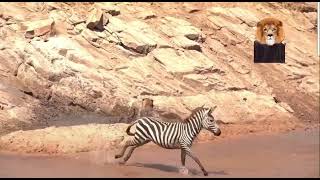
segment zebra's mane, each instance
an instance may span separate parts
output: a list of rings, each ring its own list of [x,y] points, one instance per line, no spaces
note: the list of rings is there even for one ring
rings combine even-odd
[[[184,122],[189,122],[191,118],[192,117],[196,115],[196,114],[202,110],[208,110],[206,108],[202,107],[199,107],[195,108],[195,109],[191,111],[191,115],[184,120]]]

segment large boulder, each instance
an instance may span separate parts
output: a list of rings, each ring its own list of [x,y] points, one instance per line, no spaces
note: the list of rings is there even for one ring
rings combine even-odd
[[[53,32],[54,20],[50,18],[51,19],[38,20],[34,21],[26,22],[23,23],[26,29],[25,37],[28,38],[32,38],[36,37],[41,36],[52,33]]]
[[[88,13],[90,13],[86,22],[86,27],[92,30],[97,30],[102,31],[104,30],[104,26],[108,23],[108,19],[105,13],[99,8],[94,8]]]

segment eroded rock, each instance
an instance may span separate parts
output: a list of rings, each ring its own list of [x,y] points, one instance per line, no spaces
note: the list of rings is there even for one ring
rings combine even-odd
[[[156,15],[153,11],[149,10],[147,10],[139,12],[137,16],[141,19],[145,20],[155,18],[156,16]]]
[[[101,2],[96,4],[99,8],[106,13],[111,14],[113,16],[121,15],[120,14],[120,9],[119,7],[114,4],[116,3],[110,2]]]
[[[30,22],[26,22],[24,23],[27,28],[26,30],[25,37],[28,38],[32,38],[45,35],[50,33],[53,32],[54,21],[51,19],[45,19],[43,20],[39,20]]]
[[[160,21],[162,21],[162,25],[160,27],[161,31],[170,37],[181,36],[181,35],[186,37],[191,40],[198,40],[202,38],[204,36],[200,33],[202,32],[197,28],[193,26],[187,21],[181,19],[173,18],[175,17],[166,16],[165,18]]]
[[[178,37],[174,37],[172,40],[174,44],[178,45],[178,46],[188,50],[194,50],[201,51],[201,49],[200,44],[187,38],[183,36],[176,36]]]
[[[122,141],[126,136],[125,132],[126,124],[106,125],[91,124],[89,125],[83,125],[67,127],[49,127],[44,129],[25,131],[19,131],[9,134],[5,136],[1,137],[1,149],[4,150],[16,151],[26,153],[34,153],[57,154],[67,154],[81,152],[85,152],[97,150],[108,150],[117,148]]]
[[[162,48],[160,49],[155,49],[152,53],[155,59],[159,62],[164,65],[167,71],[174,74],[185,74],[195,72],[199,70],[211,69],[214,65],[215,64],[199,52],[197,51],[192,51],[189,55],[183,55],[185,54],[179,55],[175,50],[168,48]],[[194,56],[197,56],[201,58],[194,58]]]

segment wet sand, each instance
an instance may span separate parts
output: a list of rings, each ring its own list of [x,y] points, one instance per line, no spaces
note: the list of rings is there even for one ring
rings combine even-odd
[[[213,141],[205,143],[194,144],[192,150],[197,155],[204,166],[209,173],[209,177],[319,177],[319,128],[316,129],[302,130],[273,135],[247,135],[249,136],[233,139],[226,139],[222,141]],[[85,160],[85,153],[76,156],[84,156],[78,160],[60,157],[32,156],[25,156],[13,154],[0,153],[0,177],[204,177],[197,164],[187,157],[186,161],[186,165],[189,170],[189,175],[184,175],[179,173],[180,161],[180,150],[168,150],[152,146],[140,147],[133,153],[132,157],[126,165],[94,163]],[[114,154],[112,153],[107,154],[109,160]],[[105,159],[106,153],[100,159]]]

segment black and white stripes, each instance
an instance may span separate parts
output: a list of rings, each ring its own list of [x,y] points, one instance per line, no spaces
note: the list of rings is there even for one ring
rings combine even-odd
[[[221,132],[212,115],[212,109],[210,109],[201,107],[194,110],[190,116],[190,117],[186,119],[186,122],[178,122],[174,123],[164,122],[154,118],[150,117],[145,117],[138,119],[131,124],[127,129],[127,134],[135,137],[126,143],[120,154],[114,157],[118,158],[122,157],[128,147],[132,146],[128,154],[124,158],[124,163],[129,159],[131,155],[135,148],[147,143],[151,141],[160,146],[164,148],[171,149],[181,149],[181,160],[183,167],[185,164],[185,155],[187,154],[196,161],[202,170],[205,176],[207,173],[201,164],[197,157],[192,154],[190,148],[194,139],[200,132],[202,128],[204,128],[212,132],[217,136],[219,136]],[[130,127],[136,124],[136,129],[134,133],[130,133]]]

